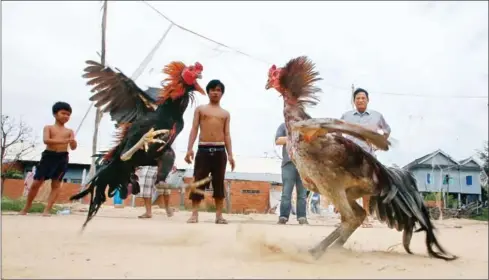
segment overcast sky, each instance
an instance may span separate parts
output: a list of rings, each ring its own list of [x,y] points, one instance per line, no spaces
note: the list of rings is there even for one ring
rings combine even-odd
[[[143,89],[149,86],[157,86],[164,77],[160,70],[171,60],[180,60],[188,64],[198,61],[204,65],[202,87],[213,78],[221,79],[227,87],[221,104],[231,112],[231,131],[235,154],[253,157],[274,154],[273,138],[277,127],[283,120],[281,99],[275,90],[264,91],[270,63],[281,66],[294,56],[307,55],[316,63],[323,81],[318,84],[323,90],[320,105],[309,110],[313,117],[338,117],[351,108],[351,84],[367,89],[371,99],[369,107],[382,113],[392,128],[392,136],[399,142],[391,151],[380,153],[379,157],[384,163],[400,165],[440,148],[459,160],[472,155],[488,137],[488,2],[482,2],[236,2],[183,2],[151,2],[151,4],[183,26],[252,55],[254,59],[215,45],[177,28],[173,29],[136,83]],[[99,60],[101,2],[40,2],[12,1],[2,3],[2,113],[25,120],[42,139],[42,126],[53,123],[51,107],[54,102],[62,100],[70,103],[74,110],[69,126],[76,130],[89,106],[89,89],[81,77],[86,59]],[[142,2],[109,2],[107,33],[107,63],[131,76],[170,24]],[[80,146],[90,149],[94,123],[93,109],[77,135]],[[114,131],[109,116],[105,116],[100,127],[99,146],[110,146]],[[177,150],[185,151],[194,107],[189,107],[185,115],[186,125],[176,142]],[[199,95],[196,103],[205,104],[208,98]],[[413,94],[422,96],[398,96],[385,93]],[[451,98],[447,96],[464,96],[468,98]],[[486,96],[478,99],[469,96]]]

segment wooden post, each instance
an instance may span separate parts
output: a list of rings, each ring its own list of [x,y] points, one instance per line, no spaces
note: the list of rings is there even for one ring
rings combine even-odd
[[[104,0],[103,7],[103,13],[101,27],[102,32],[101,43],[101,65],[105,65],[106,41],[106,33],[107,13],[107,9],[108,1]],[[92,142],[92,155],[97,154],[97,149],[98,133],[100,122],[102,118],[103,112],[98,108],[96,107],[94,132]],[[89,178],[93,178],[95,171],[95,163],[96,159],[92,157],[92,161],[89,172],[90,175]]]

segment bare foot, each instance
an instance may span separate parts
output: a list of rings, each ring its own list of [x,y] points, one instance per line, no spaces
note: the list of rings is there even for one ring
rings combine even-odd
[[[42,216],[45,217],[49,217],[52,215],[49,213],[42,213]]]
[[[21,210],[23,211],[18,212],[18,215],[27,215],[27,212],[25,210]]]
[[[192,215],[187,221],[187,223],[198,223],[198,216],[194,215]]]
[[[147,219],[152,218],[152,215],[150,215],[146,213],[145,214],[138,216],[138,218],[143,219]]]
[[[166,208],[166,211],[167,217],[172,217],[174,214],[172,209],[170,208]]]

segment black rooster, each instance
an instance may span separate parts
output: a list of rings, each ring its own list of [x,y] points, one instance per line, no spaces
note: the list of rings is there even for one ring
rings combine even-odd
[[[174,165],[175,155],[171,145],[184,126],[183,115],[189,103],[193,98],[193,91],[198,91],[205,95],[204,91],[197,82],[201,75],[203,67],[199,62],[190,67],[181,62],[172,62],[162,70],[168,77],[162,82],[166,82],[156,98],[153,94],[148,94],[143,91],[129,78],[121,72],[117,73],[110,68],[93,61],[87,61],[88,66],[85,70],[84,78],[89,78],[88,85],[94,85],[92,92],[98,92],[89,99],[96,102],[95,107],[106,105],[102,112],[109,112],[113,120],[117,121],[118,133],[116,146],[104,154],[102,161],[99,165],[95,174],[87,184],[87,188],[80,193],[73,196],[69,200],[78,200],[91,193],[91,199],[88,214],[83,229],[94,216],[106,199],[105,189],[109,186],[108,193],[109,197],[113,197],[117,189],[122,199],[128,198],[128,183],[134,183],[134,177],[135,167],[146,165],[158,166],[157,183],[160,187],[170,187],[164,181]],[[207,178],[199,182],[195,182],[183,187],[190,187],[193,192],[196,187],[206,183],[211,178]],[[138,190],[133,187],[133,193]]]

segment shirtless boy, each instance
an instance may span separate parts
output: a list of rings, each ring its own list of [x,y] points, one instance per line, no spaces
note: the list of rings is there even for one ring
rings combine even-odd
[[[43,130],[43,141],[46,145],[45,151],[43,151],[42,156],[34,177],[34,181],[32,184],[27,197],[27,201],[24,209],[19,212],[20,215],[26,215],[32,205],[32,203],[44,181],[51,179],[51,192],[49,196],[47,205],[44,210],[43,216],[50,216],[50,211],[58,196],[62,179],[65,174],[68,164],[69,157],[68,154],[68,144],[71,150],[75,150],[77,146],[77,142],[74,138],[74,132],[64,126],[69,120],[72,112],[72,108],[68,103],[62,102],[57,102],[52,106],[52,111],[55,121],[55,125],[46,125]]]
[[[209,104],[198,106],[195,111],[192,127],[189,138],[188,147],[185,161],[190,164],[194,158],[193,146],[197,137],[200,127],[199,143],[197,153],[195,157],[194,174],[195,181],[204,179],[211,173],[212,177],[213,195],[216,206],[216,224],[227,224],[227,222],[223,217],[222,213],[225,195],[224,182],[227,160],[234,171],[235,163],[233,158],[230,131],[230,113],[220,106],[220,101],[225,90],[224,84],[218,80],[211,80],[206,87],[206,91],[209,97]],[[204,197],[200,194],[195,193],[191,193],[190,198],[192,201],[192,214],[187,223],[198,223],[198,209],[201,201]],[[203,190],[209,186],[209,183],[198,188]]]

